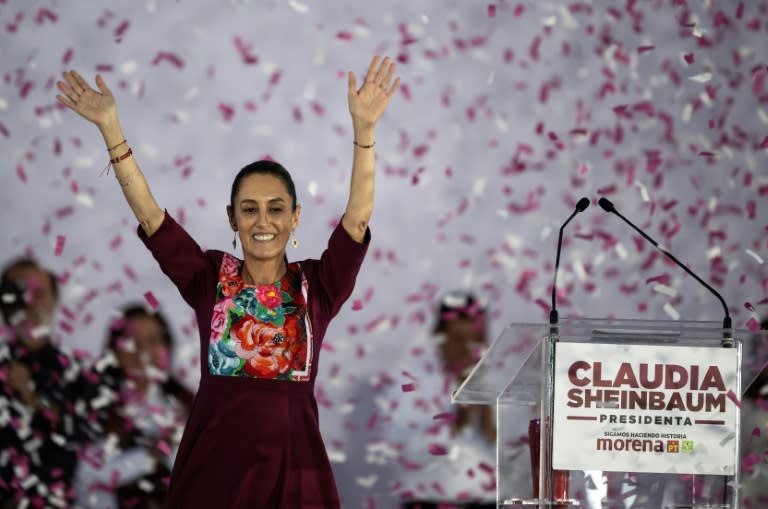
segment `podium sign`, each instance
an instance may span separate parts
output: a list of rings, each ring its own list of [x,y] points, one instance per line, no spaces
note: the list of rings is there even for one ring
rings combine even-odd
[[[737,348],[724,348],[667,346],[662,349],[655,345],[560,343],[556,345],[553,418],[553,468],[565,470],[591,470],[712,475],[735,475],[737,454],[738,396],[739,353]]]
[[[584,481],[611,471],[600,504],[605,509],[625,508],[630,495],[645,507],[737,509],[741,506],[740,446],[743,442],[740,402],[743,392],[761,373],[768,376],[768,333],[722,328],[719,323],[709,322],[565,318],[558,324],[509,324],[487,350],[451,399],[458,404],[494,404],[497,411],[497,507],[507,509],[582,507],[596,492],[586,493]],[[539,423],[538,445],[527,446],[536,436],[529,434],[532,419]],[[558,486],[566,477],[571,487],[566,499]]]

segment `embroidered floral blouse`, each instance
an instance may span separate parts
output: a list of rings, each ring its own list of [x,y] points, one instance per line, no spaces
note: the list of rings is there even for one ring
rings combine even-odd
[[[138,234],[185,300],[195,311],[200,335],[201,381],[172,472],[168,506],[189,509],[214,507],[304,509],[336,508],[340,506],[333,475],[320,432],[314,389],[321,346],[328,324],[351,294],[369,242],[369,233],[361,244],[353,240],[340,224],[334,229],[320,258],[290,263],[283,278],[271,285],[246,285],[239,276],[242,261],[221,251],[204,251],[167,212],[161,227],[150,238],[139,227]]]

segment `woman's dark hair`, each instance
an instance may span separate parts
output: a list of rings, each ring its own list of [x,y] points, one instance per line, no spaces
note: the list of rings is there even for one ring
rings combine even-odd
[[[243,167],[237,174],[232,184],[230,200],[230,207],[234,210],[235,202],[235,198],[241,186],[243,180],[247,177],[255,174],[264,175],[271,175],[281,180],[285,186],[292,200],[292,210],[295,210],[297,206],[297,199],[295,187],[293,180],[290,174],[283,166],[276,162],[269,160],[260,160]]]
[[[116,352],[118,340],[131,333],[128,326],[131,319],[139,317],[146,317],[154,319],[160,326],[162,330],[162,339],[163,343],[168,349],[169,353],[173,353],[174,341],[167,321],[160,311],[150,312],[143,304],[130,304],[122,308],[120,317],[109,327],[109,336],[107,342],[107,348]]]

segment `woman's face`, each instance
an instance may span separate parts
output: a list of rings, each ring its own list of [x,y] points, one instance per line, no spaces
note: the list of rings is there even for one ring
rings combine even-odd
[[[283,182],[273,175],[253,174],[243,180],[236,196],[231,219],[238,231],[244,254],[257,260],[268,261],[283,257],[286,245],[291,234],[298,224],[300,208],[293,209],[293,202]]]

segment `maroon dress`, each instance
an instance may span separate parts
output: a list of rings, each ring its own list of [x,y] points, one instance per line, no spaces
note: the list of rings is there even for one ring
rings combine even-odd
[[[284,278],[270,285],[246,285],[240,277],[242,261],[220,251],[204,251],[167,213],[159,229],[149,238],[139,226],[138,233],[167,276],[175,283],[185,301],[194,308],[200,333],[201,380],[172,471],[168,508],[258,508],[303,509],[336,508],[340,505],[331,468],[320,433],[317,406],[314,394],[320,347],[328,324],[351,293],[371,235],[367,232],[363,244],[353,240],[340,224],[333,232],[320,259],[289,263]]]

